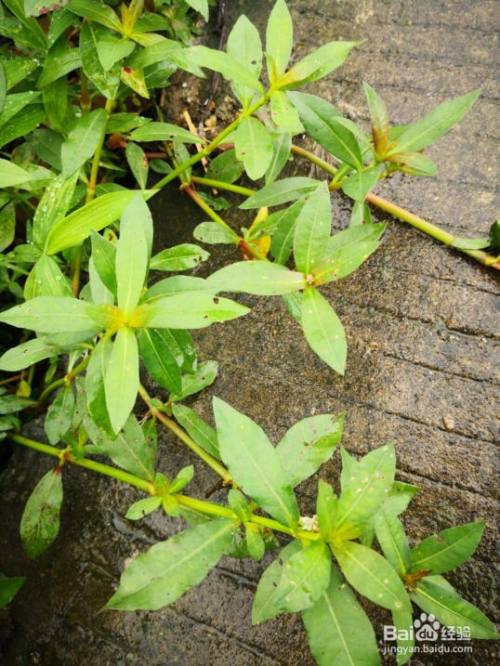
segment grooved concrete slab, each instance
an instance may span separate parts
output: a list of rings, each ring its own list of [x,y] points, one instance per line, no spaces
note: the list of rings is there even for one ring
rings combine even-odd
[[[211,394],[217,394],[257,420],[276,441],[294,421],[314,413],[349,410],[344,445],[361,454],[389,439],[397,445],[399,478],[419,484],[422,489],[404,520],[413,541],[455,523],[484,518],[489,526],[474,560],[450,578],[462,594],[494,618],[497,496],[498,386],[498,287],[496,275],[397,222],[391,222],[381,250],[355,275],[324,291],[345,322],[350,345],[346,378],[338,378],[313,356],[279,299],[244,298],[254,307],[248,317],[198,333],[197,337],[202,356],[220,361],[220,375],[214,387],[193,404],[209,419]],[[74,468],[65,472],[65,499],[61,538],[39,561],[30,564],[21,553],[17,530],[24,500],[49,463],[35,454],[17,449],[2,479],[0,548],[2,568],[10,574],[29,575],[26,587],[12,606],[4,660],[6,664],[80,665],[135,664],[195,666],[311,665],[301,619],[288,616],[255,628],[250,627],[251,599],[263,565],[224,559],[203,584],[172,607],[157,613],[96,613],[112,592],[126,557],[179,530],[179,523],[153,516],[134,526],[122,518],[135,493]],[[485,234],[495,214],[495,150],[497,145],[495,55],[498,3],[460,0],[347,0],[343,1],[291,0],[299,55],[331,39],[367,39],[342,68],[313,88],[355,119],[367,120],[360,83],[363,79],[375,86],[387,101],[394,123],[407,123],[446,98],[481,86],[483,97],[460,126],[430,150],[442,172],[437,179],[395,179],[379,189],[383,195],[459,234]],[[171,190],[164,199],[154,199],[159,247],[190,239],[193,227],[204,218]],[[418,656],[413,664],[489,664],[495,662],[495,646],[490,642],[476,642],[470,655]],[[193,460],[169,435],[162,435],[160,469],[171,472]],[[230,9],[232,20],[242,11],[262,27],[272,4],[269,0],[233,0]],[[211,492],[216,479],[197,463],[197,486],[200,497]],[[315,479],[300,488],[304,513],[314,511]],[[346,201],[335,199],[333,226],[338,229],[349,221]],[[230,251],[215,249],[209,270],[236,258]],[[337,458],[320,473],[335,484],[339,467]],[[379,631],[388,615],[365,604]],[[309,173],[309,165],[297,161],[291,167],[292,172]],[[455,426],[448,432],[442,418],[452,416]],[[233,222],[243,224],[247,218],[232,212]]]

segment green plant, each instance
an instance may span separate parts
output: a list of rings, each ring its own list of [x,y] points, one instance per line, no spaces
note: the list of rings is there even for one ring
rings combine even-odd
[[[390,127],[384,103],[369,85],[364,86],[372,120],[372,138],[321,98],[297,90],[340,66],[356,43],[330,42],[288,69],[294,32],[285,2],[278,0],[271,14],[266,33],[266,74],[261,77],[264,57],[259,34],[246,17],[240,17],[229,36],[226,52],[184,44],[194,29],[192,8],[207,16],[207,2],[132,2],[115,11],[111,2],[73,0],[56,10],[42,3],[7,0],[0,21],[0,34],[7,39],[0,49],[0,146],[11,159],[0,158],[0,289],[6,300],[0,321],[21,330],[16,340],[10,328],[0,370],[9,374],[0,386],[0,437],[60,459],[57,467],[42,479],[27,502],[20,528],[27,555],[35,558],[58,536],[64,464],[71,463],[128,483],[150,495],[131,506],[126,518],[136,520],[157,509],[188,519],[192,527],[140,557],[125,572],[120,587],[108,605],[113,608],[157,608],[171,602],[202,579],[223,554],[260,558],[277,544],[274,531],[293,538],[264,575],[256,597],[254,619],[260,622],[282,612],[303,612],[314,656],[326,665],[340,649],[339,663],[378,663],[371,626],[338,572],[362,595],[392,611],[395,626],[404,629],[411,625],[410,598],[447,625],[468,622],[478,638],[493,637],[493,627],[479,611],[460,599],[440,575],[472,555],[483,529],[477,523],[445,531],[446,554],[432,538],[410,552],[398,517],[416,489],[394,480],[394,449],[384,446],[357,462],[344,451],[340,497],[320,481],[316,518],[301,518],[293,488],[328,460],[341,439],[342,417],[311,417],[295,425],[274,449],[258,426],[220,400],[215,402],[216,431],[181,401],[213,383],[218,372],[215,361],[199,363],[190,331],[247,314],[248,308],[219,295],[224,292],[282,297],[314,352],[340,375],[345,371],[347,347],[343,325],[319,288],[353,273],[380,245],[385,226],[372,221],[369,202],[486,265],[498,268],[498,245],[498,224],[493,225],[489,239],[459,239],[372,193],[377,183],[397,171],[424,177],[435,174],[435,166],[421,151],[459,121],[478,97],[476,91],[445,103],[410,127]],[[242,106],[236,118],[212,139],[165,120],[153,92],[166,87],[176,68],[204,77],[203,67],[221,73]],[[152,254],[153,227],[147,201],[174,179],[210,219],[196,227],[194,237],[203,244],[232,244],[242,258],[205,278],[176,274],[193,269],[210,256],[201,246],[185,242]],[[168,428],[231,487],[225,506],[202,501],[180,493],[194,476],[191,465],[169,480],[156,469],[156,422]],[[218,213],[229,205],[220,190],[245,197],[239,208],[252,212],[248,227],[236,232]],[[339,190],[353,201],[351,223],[345,230],[331,234],[331,193]],[[20,413],[47,406],[44,419],[48,445],[22,436]],[[330,176],[329,182],[298,176],[279,178],[292,154],[310,160]],[[305,132],[335,159],[335,167],[292,141]],[[23,581],[0,579],[0,600],[8,602]],[[141,363],[161,393],[152,398],[139,380]],[[162,584],[138,590],[135,583],[155,574],[155,566],[163,570]],[[149,411],[142,422],[133,414],[138,394]],[[258,191],[237,182],[244,173],[252,180],[265,180]],[[177,553],[186,553],[186,568],[179,572]],[[177,273],[156,282],[150,278],[159,272]],[[386,559],[370,547],[375,535]],[[109,457],[114,467],[94,459],[95,455]],[[209,157],[206,174],[195,167]],[[423,557],[431,561],[429,568],[418,568]],[[439,611],[436,595],[447,601]],[[162,176],[153,183],[151,169]],[[372,566],[383,582],[373,580]],[[134,179],[140,189],[126,187]]]

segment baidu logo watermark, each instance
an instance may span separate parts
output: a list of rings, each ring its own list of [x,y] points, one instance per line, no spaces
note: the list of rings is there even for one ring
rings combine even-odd
[[[384,645],[383,654],[399,655],[416,654],[422,653],[427,654],[463,654],[472,652],[472,645],[464,643],[472,638],[469,626],[442,626],[434,615],[423,612],[413,622],[413,627],[402,629],[392,625],[384,625],[383,632],[384,642],[398,642],[394,645]]]

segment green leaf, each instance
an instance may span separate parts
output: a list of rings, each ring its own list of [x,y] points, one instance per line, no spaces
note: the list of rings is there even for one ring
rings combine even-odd
[[[241,292],[259,295],[277,295],[297,291],[304,288],[305,282],[303,274],[293,271],[282,265],[269,262],[257,261],[241,261],[226,266],[209,276],[207,280],[208,285],[219,291]]]
[[[81,67],[81,59],[79,49],[69,45],[65,35],[61,35],[51,47],[44,59],[43,69],[36,86],[41,89],[74,70]]]
[[[110,457],[115,464],[129,472],[143,479],[150,481],[154,481],[154,471],[157,452],[155,440],[146,437],[144,430],[139,424],[135,416],[131,414],[127,419],[122,431],[115,437],[110,435],[90,422],[86,421],[89,436],[97,448],[99,453]]]
[[[135,48],[134,42],[124,39],[120,39],[111,35],[107,31],[103,31],[98,38],[96,45],[98,58],[105,72],[107,72],[112,69],[114,65],[130,55]]]
[[[128,164],[140,188],[146,189],[149,167],[149,162],[144,152],[140,146],[130,141],[126,146],[125,153]]]
[[[332,212],[329,192],[326,184],[317,187],[307,198],[297,218],[295,225],[293,247],[295,262],[297,269],[307,275],[312,272],[324,255],[325,247],[330,237]]]
[[[23,577],[7,577],[0,574],[0,608],[3,608],[9,604],[13,599],[24,584],[27,578]]]
[[[12,244],[15,238],[16,222],[15,208],[13,204],[8,204],[0,210],[0,252],[2,252]]]
[[[388,154],[419,151],[433,143],[448,131],[463,118],[479,97],[481,91],[471,91],[470,93],[457,97],[438,106],[416,123],[409,126],[398,138],[395,146]]]
[[[324,100],[316,96],[304,93],[289,92],[288,95],[298,112],[301,120],[308,134],[333,156],[356,169],[361,168],[363,162],[361,149],[354,133],[345,125],[345,121],[337,110]]]
[[[230,320],[247,314],[249,309],[231,300],[215,296],[210,291],[193,291],[171,296],[160,297],[142,306],[145,317],[145,326],[152,328],[161,328],[184,329],[203,328],[217,322]]]
[[[290,133],[281,131],[279,131],[274,133],[273,146],[273,158],[265,174],[265,181],[266,185],[273,183],[283,170],[290,158],[291,152],[292,138]]]
[[[194,238],[199,241],[208,244],[235,244],[237,241],[237,235],[230,230],[215,222],[203,222],[195,227],[193,234]]]
[[[130,137],[133,141],[142,141],[146,142],[153,141],[172,141],[175,139],[183,143],[201,143],[200,137],[188,131],[183,128],[173,124],[162,122],[150,122],[135,129],[131,132]]]
[[[237,61],[227,53],[199,45],[184,50],[184,55],[193,63],[199,67],[204,67],[218,72],[227,80],[247,87],[258,92],[262,92],[262,86],[259,81],[253,70]]]
[[[438,171],[436,164],[428,157],[418,152],[411,152],[399,153],[391,155],[391,161],[395,163],[399,166],[399,170],[410,175],[423,176],[435,176]]]
[[[0,321],[19,328],[25,328],[42,333],[59,333],[63,330],[67,333],[84,332],[89,331],[89,338],[104,326],[104,314],[102,308],[75,298],[42,296],[0,313]]]
[[[242,120],[234,134],[234,142],[237,159],[243,162],[244,167],[247,174],[252,180],[256,180],[262,177],[266,172],[273,157],[273,147],[272,136],[263,124],[256,117],[247,117]]]
[[[96,270],[102,282],[111,293],[116,295],[117,289],[115,269],[116,253],[116,249],[115,245],[96,232],[92,230],[91,240],[92,252],[91,257]]]
[[[295,201],[312,192],[318,189],[318,181],[311,178],[298,176],[283,179],[265,186],[247,199],[240,206],[241,209],[249,209],[275,206],[283,204],[291,201]]]
[[[379,247],[382,235],[385,230],[385,224],[380,223],[365,225],[355,225],[337,233],[329,239],[326,244],[322,262],[314,271],[316,283],[321,284],[336,279],[341,279],[352,273]]]
[[[376,536],[384,555],[401,577],[404,576],[411,566],[410,550],[403,526],[400,520],[395,516],[382,510],[375,515],[374,523]]]
[[[51,296],[72,297],[72,292],[71,287],[67,278],[62,272],[54,258],[42,254],[33,267],[24,285],[24,296],[27,301],[38,296]]]
[[[364,82],[363,87],[369,111],[371,121],[373,142],[376,154],[384,156],[387,150],[389,139],[389,118],[386,106],[382,99],[370,85]]]
[[[196,443],[200,446],[207,452],[216,458],[220,458],[218,441],[216,431],[200,417],[195,411],[184,405],[174,403],[172,406],[173,413],[175,418],[188,433]]]
[[[301,321],[305,337],[309,345],[319,357],[339,374],[344,375],[347,353],[347,346],[345,332],[341,322],[337,315],[326,299],[316,289],[308,288],[304,292],[301,311]]]
[[[411,551],[411,572],[424,570],[434,574],[440,574],[451,570],[461,565],[473,555],[481,539],[485,526],[484,522],[473,522],[457,526],[446,529],[425,539]]]
[[[282,549],[277,559],[272,562],[264,572],[259,581],[255,595],[252,608],[252,624],[258,624],[275,617],[281,612],[277,604],[278,598],[276,594],[276,589],[281,578],[284,566],[294,554],[300,552],[301,547],[300,542],[296,540],[292,540],[286,547]]]
[[[104,133],[107,120],[107,115],[104,109],[96,109],[78,119],[69,133],[68,137],[62,145],[61,154],[63,175],[66,179],[86,163],[85,162],[93,156],[100,141]]]
[[[38,127],[42,123],[46,120],[46,116],[44,108],[40,105],[30,105],[24,109],[14,118],[0,130],[0,148],[13,141],[18,138],[26,136]]]
[[[125,312],[132,312],[138,304],[147,274],[148,262],[148,244],[144,232],[144,224],[140,216],[149,216],[149,210],[141,197],[137,196],[123,211],[120,224],[120,236],[116,248],[116,261],[117,299],[118,307]]]
[[[315,473],[320,467],[325,462],[330,458],[341,439],[342,435],[345,415],[341,414],[337,417],[327,414],[323,414],[304,418],[293,425],[277,445],[276,449],[289,483],[293,487]]]
[[[112,349],[112,344],[108,338],[102,338],[98,343],[91,354],[85,377],[85,391],[87,408],[88,412],[95,423],[106,431],[111,433],[111,426],[108,413],[106,408],[104,380]]]
[[[425,611],[434,615],[441,624],[452,627],[473,638],[482,639],[498,639],[498,634],[493,623],[477,608],[457,595],[455,591],[451,592],[445,587],[436,583],[433,576],[421,580],[417,585],[415,590],[411,595],[412,600]]]
[[[332,538],[336,517],[338,499],[330,485],[326,482],[320,479],[318,483],[318,489],[316,511],[319,525],[320,533],[323,539],[328,542]]]
[[[6,415],[15,413],[21,411],[26,408],[33,406],[37,403],[24,397],[13,394],[4,394],[0,396],[0,415]]]
[[[121,578],[119,588],[105,606],[117,610],[156,610],[174,602],[190,588],[200,583],[230,546],[235,527],[234,522],[226,519],[217,519],[186,530],[164,542],[156,544],[143,554],[138,556],[125,570]]]
[[[58,392],[56,397],[47,410],[44,423],[44,429],[50,444],[54,445],[60,442],[68,432],[71,427],[73,418],[73,414],[75,407],[75,400],[73,390],[71,386],[66,386]]]
[[[47,237],[45,249],[46,254],[55,254],[83,242],[90,235],[93,230],[97,231],[106,227],[119,219],[125,209],[137,195],[137,191],[131,190],[121,190],[113,192],[106,193],[54,223]],[[152,195],[153,191],[143,191],[143,197],[148,198]]]
[[[414,629],[412,611],[411,607],[400,610],[394,610],[391,612],[393,624],[396,628],[397,644],[397,650],[396,663],[401,666],[407,663],[411,658],[414,651]]]
[[[201,14],[206,21],[208,21],[209,13],[209,9],[208,0],[185,0],[187,4]]]
[[[342,181],[342,191],[356,202],[363,202],[370,191],[374,188],[378,181],[383,169],[382,165],[376,165],[365,170],[356,172],[356,173],[346,178]]]
[[[27,35],[28,39],[27,45],[29,49],[34,49],[38,51],[45,51],[47,47],[47,39],[41,25],[34,19],[26,16],[22,0],[4,0],[3,4],[7,6],[10,11],[15,15],[22,27],[22,31]]]
[[[336,526],[336,530],[346,523],[362,524],[369,520],[377,511],[385,500],[394,481],[395,469],[395,453],[393,445],[384,445],[370,452],[358,461],[350,457],[346,451],[342,450],[342,468],[341,481],[342,491],[339,499]]]
[[[454,247],[460,249],[484,249],[490,246],[491,242],[491,238],[477,238],[455,237],[454,241],[450,244]]]
[[[237,484],[266,511],[275,518],[290,526],[296,526],[299,512],[295,496],[289,484],[276,451],[262,429],[249,418],[215,396],[213,403],[221,458],[228,467]]]
[[[140,520],[154,511],[162,505],[162,498],[157,496],[148,497],[135,502],[129,508],[125,516],[128,520]]]
[[[26,92],[16,93],[8,95],[5,99],[3,110],[0,114],[0,126],[3,126],[19,113],[22,109],[28,105],[38,101],[40,95],[40,91],[28,91]]]
[[[268,75],[271,83],[273,83],[283,75],[286,70],[290,57],[293,45],[293,25],[289,10],[284,0],[277,0],[268,19],[266,30],[266,54]]]
[[[0,188],[12,187],[27,182],[31,179],[31,175],[29,172],[10,161],[0,158]]]
[[[7,79],[5,69],[0,59],[0,113],[2,113],[5,107],[7,88]]]
[[[403,584],[400,578],[392,567],[379,553],[353,541],[343,542],[342,546],[334,549],[335,554],[344,575],[350,584],[361,594],[374,603],[385,608],[398,611],[411,608],[410,601]]]
[[[27,368],[37,362],[53,356],[57,354],[57,348],[50,343],[50,338],[42,337],[37,337],[10,349],[3,354],[0,358],[0,370],[7,372],[15,372]]]
[[[60,512],[63,496],[61,469],[57,468],[46,473],[38,483],[29,497],[24,509],[20,525],[20,533],[24,550],[29,558],[35,558],[45,551],[57,537],[60,525]]]
[[[59,175],[51,181],[45,190],[35,212],[33,220],[33,241],[39,248],[43,248],[48,234],[52,226],[59,220],[65,216],[71,204],[73,198],[78,177],[76,172],[71,178],[67,179]]]
[[[150,264],[151,270],[168,271],[184,271],[195,267],[200,263],[208,259],[210,253],[196,245],[188,243],[184,243],[164,250],[152,257]]]
[[[322,46],[311,53],[294,65],[285,76],[280,79],[279,84],[279,88],[293,88],[321,79],[335,69],[342,65],[353,48],[358,45],[358,42],[334,41]]]
[[[112,113],[107,123],[106,131],[108,134],[119,133],[126,133],[136,128],[151,122],[151,119],[140,116],[135,113],[122,112]]]
[[[180,393],[182,389],[181,376],[181,372],[171,346],[171,335],[169,331],[165,329],[140,329],[138,333],[139,353],[143,361],[150,376],[162,387],[173,393]]]
[[[272,236],[271,252],[277,263],[284,264],[288,261],[292,251],[295,226],[296,221],[305,202],[299,200],[287,208],[272,214],[275,218],[277,226],[275,231]]]
[[[182,391],[178,394],[171,394],[169,399],[173,402],[182,400],[189,396],[199,392],[214,382],[217,376],[218,370],[218,364],[213,361],[208,361],[200,364],[194,371],[182,375]],[[174,331],[169,332],[174,334]]]
[[[67,6],[67,9],[81,17],[89,19],[90,21],[98,23],[117,32],[121,32],[121,23],[113,9],[99,0],[71,0]]]
[[[232,183],[239,179],[242,174],[244,169],[240,162],[236,158],[235,151],[233,148],[226,150],[211,160],[207,172],[207,177],[213,179],[229,183]]]
[[[256,560],[261,560],[265,553],[265,543],[260,530],[257,525],[250,523],[245,523],[245,537],[249,555]]]
[[[296,109],[292,104],[287,96],[283,91],[277,90],[272,93],[270,107],[271,113],[271,117],[276,126],[285,132],[295,135],[305,131],[300,121],[299,115]]]
[[[15,56],[2,53],[4,54],[0,54],[0,63],[6,76],[6,89],[9,90],[28,77],[30,73],[38,67],[39,63],[38,59],[30,57]]]
[[[378,666],[381,662],[375,634],[371,623],[368,617],[350,589],[345,584],[334,566],[331,573],[330,584],[313,606],[303,612],[302,616],[307,633],[311,652],[319,666]]]
[[[135,403],[139,384],[139,364],[137,340],[132,330],[127,328],[121,328],[118,332],[114,341],[104,380],[106,404],[113,432],[118,433],[126,422]]]
[[[83,72],[96,87],[100,93],[110,100],[115,99],[120,82],[120,78],[117,69],[110,71],[104,67],[99,56],[99,44],[98,40],[102,30],[103,29],[90,23],[84,23],[80,31],[79,49],[82,63]]]
[[[328,587],[330,581],[331,563],[330,549],[323,541],[314,541],[291,556],[284,565],[276,591],[276,604],[281,612],[297,612],[310,607]]]
[[[182,468],[177,474],[174,479],[170,482],[169,487],[169,493],[173,494],[178,493],[187,485],[188,485],[194,476],[194,469],[193,465],[189,465]]]
[[[235,61],[246,67],[249,71],[253,72],[257,80],[259,79],[262,67],[262,46],[258,30],[245,15],[241,15],[234,25],[227,39],[227,52]],[[236,96],[243,106],[247,105],[251,102],[255,92],[254,88],[249,88],[239,84],[237,80],[233,80],[233,89]]]

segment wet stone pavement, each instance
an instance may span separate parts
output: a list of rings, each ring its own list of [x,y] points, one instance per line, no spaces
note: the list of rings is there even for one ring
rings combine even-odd
[[[495,590],[498,435],[498,285],[495,274],[401,224],[391,221],[381,249],[354,276],[324,290],[346,325],[350,348],[346,379],[336,376],[312,354],[279,299],[243,298],[253,309],[247,317],[196,334],[201,357],[217,359],[221,367],[216,384],[191,404],[209,419],[211,397],[215,393],[255,419],[276,442],[294,421],[313,413],[348,411],[344,444],[359,455],[388,440],[397,444],[398,477],[422,487],[404,521],[413,540],[454,524],[483,518],[489,526],[474,559],[449,578],[462,594],[497,621]],[[5,664],[41,664],[48,666],[147,664],[151,666],[309,666],[312,662],[299,616],[286,616],[252,629],[250,619],[251,601],[259,576],[267,564],[223,559],[201,586],[188,593],[172,607],[156,613],[97,613],[114,589],[125,559],[176,532],[181,524],[156,514],[136,525],[123,518],[136,493],[79,469],[65,469],[65,498],[60,539],[35,564],[23,557],[17,530],[25,499],[50,462],[35,453],[17,449],[1,478],[0,531],[1,568],[11,575],[27,575],[28,583],[0,620]],[[400,0],[289,0],[296,28],[298,56],[331,39],[366,40],[344,67],[316,85],[313,91],[328,99],[352,118],[367,121],[360,82],[369,81],[385,98],[395,124],[407,123],[443,100],[480,86],[482,97],[465,120],[428,152],[439,163],[440,175],[434,179],[395,179],[378,189],[381,194],[461,235],[484,235],[495,216],[495,174],[493,157],[499,139],[494,106],[498,93],[495,76],[495,22],[499,25],[498,3],[492,1]],[[172,189],[153,200],[158,247],[190,240],[193,227],[204,218]],[[472,655],[416,657],[412,664],[493,664],[496,660],[493,642],[474,642]],[[193,459],[165,432],[161,436],[159,468],[169,474]],[[243,11],[262,28],[272,5],[270,1],[233,0],[230,4],[231,22]],[[196,462],[196,492],[205,497],[217,479]],[[312,513],[316,479],[303,484],[300,490],[303,513]],[[348,206],[335,198],[333,224],[336,229],[348,223]],[[211,270],[235,258],[229,250],[215,248],[207,270]],[[322,478],[337,483],[338,457],[322,469]],[[366,604],[379,632],[389,615]],[[297,173],[308,174],[309,165],[298,162],[290,167]],[[44,438],[36,422],[26,432]],[[231,212],[230,219],[242,225],[245,218]]]

